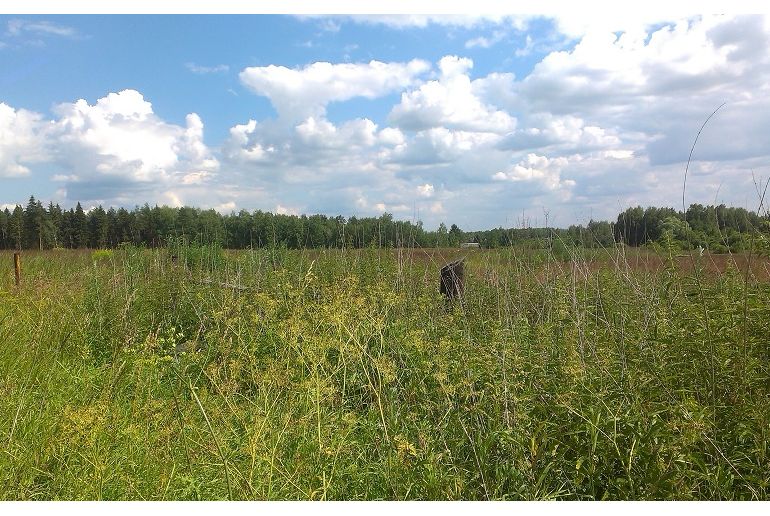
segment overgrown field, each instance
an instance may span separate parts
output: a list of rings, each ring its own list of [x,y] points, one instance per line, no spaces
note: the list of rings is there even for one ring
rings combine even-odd
[[[280,249],[226,253],[214,248],[179,246],[169,250],[57,251],[24,254],[22,287],[14,288],[11,253],[0,253],[0,499],[767,499],[770,492],[770,286],[767,260],[756,257],[723,258],[718,267],[710,256],[626,255],[623,249],[565,256],[521,250],[467,251],[465,299],[448,305],[438,294],[438,268],[461,251],[386,250],[293,252]]]

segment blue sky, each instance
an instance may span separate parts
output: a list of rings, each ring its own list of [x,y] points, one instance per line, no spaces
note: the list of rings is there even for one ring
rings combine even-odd
[[[666,17],[651,15],[620,18],[587,16],[384,16],[70,15],[0,15],[0,206],[25,202],[29,194],[69,206],[80,200],[85,205],[187,204],[227,212],[238,209],[376,216],[386,210],[398,218],[420,218],[431,228],[443,221],[474,229],[545,221],[564,226],[594,218],[612,218],[625,207],[636,204],[681,206],[682,175],[692,141],[704,119],[721,103],[728,102],[702,134],[687,186],[687,202],[723,202],[757,209],[754,181],[770,175],[770,21],[760,15]]]

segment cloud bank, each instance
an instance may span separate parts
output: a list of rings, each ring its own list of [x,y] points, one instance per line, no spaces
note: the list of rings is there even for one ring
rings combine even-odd
[[[432,62],[420,58],[398,61],[337,62],[315,61],[292,67],[277,64],[244,67],[237,76],[243,88],[270,101],[276,116],[258,118],[245,110],[241,119],[232,121],[226,139],[214,148],[205,144],[203,119],[193,112],[179,125],[159,118],[149,100],[136,90],[114,92],[93,101],[79,100],[55,106],[51,117],[0,103],[0,177],[32,177],[41,164],[52,167],[68,198],[109,203],[158,202],[194,204],[222,209],[259,208],[288,212],[376,215],[385,210],[407,218],[417,214],[432,226],[445,219],[469,229],[515,223],[522,211],[536,215],[548,212],[556,225],[612,216],[631,204],[675,205],[681,201],[681,180],[691,144],[703,120],[720,104],[728,102],[701,135],[688,185],[688,198],[698,202],[727,202],[754,208],[752,174],[770,176],[770,22],[763,16],[701,16],[674,20],[626,18],[551,18],[556,37],[573,43],[539,54],[529,72],[519,77],[503,68],[479,74],[472,57],[448,53]],[[379,24],[397,32],[435,26],[487,31],[461,41],[470,52],[496,47],[512,30],[525,34],[534,17],[407,17],[323,18],[338,24]],[[379,116],[330,116],[330,107],[363,100],[387,103]],[[537,44],[530,36],[524,53],[512,48],[511,59],[536,52]],[[194,73],[215,73],[227,69],[187,64]]]

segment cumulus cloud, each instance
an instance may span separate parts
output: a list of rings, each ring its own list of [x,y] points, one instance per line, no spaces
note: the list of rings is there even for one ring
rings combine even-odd
[[[432,197],[434,193],[434,188],[432,184],[426,183],[421,185],[416,188],[419,196],[428,198]]]
[[[357,119],[346,122],[339,127],[324,119],[317,119],[309,117],[294,128],[300,142],[313,149],[335,149],[370,146],[374,144],[377,138],[376,133],[377,126],[370,119]]]
[[[593,217],[612,217],[630,204],[674,204],[681,202],[682,168],[699,125],[717,105],[729,102],[703,131],[688,180],[688,195],[699,202],[742,201],[752,192],[751,173],[770,174],[770,25],[764,17],[707,16],[666,23],[647,20],[612,23],[554,19],[554,24],[568,43],[548,52],[521,78],[498,67],[496,72],[479,74],[468,57],[449,55],[432,64],[422,61],[351,63],[312,63],[294,68],[275,65],[246,68],[238,76],[248,91],[268,98],[278,114],[275,118],[235,120],[217,156],[203,141],[203,122],[193,113],[180,126],[160,119],[137,91],[111,94],[93,104],[83,101],[60,105],[53,120],[0,105],[0,175],[34,174],[33,160],[45,159],[62,168],[55,178],[71,198],[112,199],[155,199],[175,204],[191,202],[225,211],[246,207],[295,212],[373,215],[386,211],[404,216],[418,213],[434,225],[446,215],[466,230],[507,223],[506,212],[554,210],[565,224],[573,223],[574,213],[589,210]],[[445,22],[471,49],[493,44],[498,25],[513,23],[505,19]],[[327,115],[327,106],[357,98],[378,99],[392,95],[398,99],[393,106],[378,106],[385,119],[369,114],[341,119]],[[543,55],[542,37],[523,38],[519,54]],[[417,27],[436,23],[429,16],[394,20],[392,27]],[[464,24],[485,29],[470,35],[458,30]],[[334,17],[336,25],[351,20]]]
[[[494,102],[498,109],[517,114],[517,127],[499,140],[495,148],[510,154],[512,164],[490,174],[502,185],[510,185],[547,204],[548,192],[556,196],[550,203],[559,202],[560,195],[569,192],[569,200],[561,197],[560,210],[573,203],[591,207],[595,216],[610,216],[630,203],[678,205],[681,201],[682,171],[695,135],[705,118],[724,101],[728,102],[702,132],[691,169],[693,179],[692,196],[702,202],[714,202],[718,193],[721,198],[745,201],[751,180],[751,171],[770,173],[770,57],[768,53],[770,28],[767,18],[760,16],[707,16],[667,23],[629,23],[620,35],[612,31],[621,25],[589,26],[573,31],[577,41],[574,47],[548,53],[527,76],[520,79],[509,73],[493,73],[472,81],[473,93],[484,103]],[[540,192],[525,188],[537,184],[541,185]],[[489,199],[496,199],[496,192],[488,191]]]
[[[589,120],[591,126],[622,128],[613,133],[652,167],[685,162],[697,130],[708,115],[723,102],[728,103],[705,129],[695,153],[696,160],[726,161],[770,156],[770,115],[770,87],[770,56],[767,52],[770,35],[767,19],[760,16],[709,16],[663,26],[649,32],[625,33],[619,36],[607,33],[594,33],[583,37],[573,50],[552,53],[542,60],[527,79],[509,86],[508,107],[547,112]],[[521,144],[527,134],[517,134],[506,140],[514,149],[517,139]]]
[[[729,102],[702,133],[692,170],[702,192],[720,191],[728,195],[732,185],[743,184],[752,166],[768,171],[770,113],[770,66],[768,62],[768,20],[761,16],[714,16],[677,18],[628,12],[574,14],[549,16],[558,34],[552,37],[556,50],[548,52],[527,77],[518,78],[510,73],[494,73],[472,80],[470,94],[490,112],[498,111],[516,119],[516,126],[496,133],[500,141],[471,144],[470,135],[484,129],[444,107],[453,103],[436,100],[450,97],[443,77],[406,89],[398,106],[394,107],[388,122],[400,129],[403,139],[381,154],[405,171],[421,170],[422,178],[435,182],[434,168],[443,167],[447,176],[468,178],[458,166],[466,166],[471,155],[481,152],[491,162],[506,156],[512,165],[491,171],[486,163],[476,165],[491,176],[500,173],[498,185],[551,184],[573,192],[573,200],[587,203],[626,202],[658,203],[676,197],[682,167],[699,125],[716,106]],[[434,22],[427,17],[359,21],[403,28],[426,26]],[[469,48],[491,45],[495,31],[465,40]],[[544,49],[530,36],[515,55],[525,55]],[[489,26],[502,25],[505,20],[475,20],[456,27],[483,23]],[[547,167],[528,158],[530,154],[550,160]],[[563,180],[576,182],[570,189]],[[484,190],[494,200],[494,191]],[[560,169],[558,184],[554,171]],[[470,76],[470,67],[461,72]],[[568,161],[557,166],[561,157]]]
[[[389,121],[400,128],[411,130],[421,130],[440,127],[465,131],[504,133],[513,130],[517,121],[508,113],[483,102],[474,92],[471,80],[468,73],[474,64],[471,59],[454,56],[445,56],[439,61],[440,79],[427,82],[415,90],[403,93],[400,104],[394,107],[389,116]]]
[[[539,149],[550,147],[553,152],[582,152],[599,149],[615,147],[621,143],[620,138],[611,131],[594,125],[586,125],[584,120],[575,116],[567,115],[558,116],[547,113],[539,113],[527,118],[527,126],[509,134],[498,145],[499,149],[518,151]]]
[[[496,135],[488,133],[461,131],[455,131],[442,127],[433,127],[416,133],[406,144],[398,145],[391,151],[384,153],[388,161],[405,165],[426,165],[431,166],[451,163],[458,160],[471,151],[476,151],[484,147],[491,148],[499,139]]]
[[[768,58],[767,52],[757,53],[754,45],[767,45],[768,32],[761,17],[738,17],[711,16],[695,20],[684,20],[647,32],[643,30],[618,34],[607,31],[592,32],[583,36],[573,49],[551,52],[536,65],[531,74],[515,85],[507,98],[509,108],[577,115],[586,114],[627,118],[631,110],[644,109],[653,103],[674,101],[684,108],[680,99],[714,98],[718,94],[736,94],[736,86],[743,95],[751,93],[747,86],[762,84],[757,72],[766,73]]]
[[[627,146],[616,129],[575,115],[523,110],[520,123],[501,106],[519,98],[521,83],[510,73],[496,73],[472,80],[472,60],[457,56],[446,56],[437,62],[437,74],[430,80],[401,85],[402,97],[387,117],[390,125],[382,128],[365,117],[336,123],[326,119],[323,107],[330,101],[342,101],[355,96],[347,87],[324,87],[314,106],[306,102],[302,109],[285,109],[279,97],[270,97],[279,114],[278,120],[253,120],[234,126],[222,152],[228,162],[245,166],[239,177],[262,190],[280,192],[280,206],[301,206],[307,210],[328,212],[331,206],[352,206],[359,214],[418,210],[429,218],[460,209],[458,222],[486,216],[503,191],[524,202],[568,202],[582,177],[590,178],[591,168],[584,163],[600,160],[632,160],[641,145]],[[306,91],[305,79],[314,86],[319,83],[312,75],[304,73],[311,65],[290,72],[293,91]]]
[[[52,180],[62,184],[68,198],[84,201],[112,202],[116,201],[133,202],[139,200],[179,203],[179,196],[171,190],[208,183],[220,165],[203,141],[203,123],[197,114],[188,114],[184,127],[168,123],[156,116],[150,103],[137,91],[125,90],[118,93],[111,93],[91,105],[85,100],[60,104],[54,108],[55,119],[45,121],[42,115],[23,110],[15,110],[4,104],[0,104],[0,176],[30,175],[28,163],[47,162],[63,171],[53,175]]]
[[[125,90],[118,93],[111,93],[91,105],[82,99],[72,103],[59,104],[55,109],[58,118],[50,129],[50,135],[56,146],[56,160],[90,183],[106,186],[114,181],[122,188],[128,183],[171,184],[177,182],[191,181],[190,177],[199,179],[219,167],[217,160],[211,156],[203,141],[203,123],[197,114],[187,114],[185,127],[167,123],[155,115],[151,104],[136,90]]]
[[[320,197],[348,203],[365,214],[377,213],[384,206],[388,212],[409,211],[410,207],[435,195],[434,184],[425,180],[439,168],[459,166],[464,154],[474,149],[487,148],[492,149],[500,134],[514,127],[515,122],[512,118],[475,98],[468,74],[472,63],[466,59],[450,55],[438,63],[440,78],[435,83],[445,90],[437,116],[423,124],[391,124],[382,128],[366,117],[334,123],[326,118],[324,108],[328,102],[340,102],[356,97],[375,97],[398,91],[413,95],[415,112],[431,101],[424,94],[419,76],[427,72],[430,65],[420,61],[405,63],[371,63],[367,65],[342,65],[317,63],[293,70],[262,67],[257,75],[252,68],[241,74],[245,84],[250,81],[252,91],[267,95],[278,112],[278,119],[254,120],[233,126],[223,148],[223,156],[227,163],[241,168],[240,178],[265,190],[293,192],[296,184],[305,189],[312,185],[311,202],[306,191],[303,205],[309,209],[330,203]],[[281,205],[300,205],[292,198],[296,193],[286,193]],[[344,188],[344,193],[330,191]],[[375,75],[363,77],[364,72]],[[391,79],[377,79],[377,75]],[[254,80],[258,76],[259,87]]]
[[[566,157],[550,158],[531,153],[523,160],[504,171],[499,171],[493,175],[493,179],[503,181],[532,183],[537,184],[543,188],[551,191],[565,188],[569,188],[575,185],[575,181],[568,179],[562,179],[561,174],[562,170],[568,165],[569,161]]]
[[[46,160],[46,154],[42,132],[46,127],[41,115],[22,109],[17,110],[3,103],[0,103],[0,177],[16,177],[30,175],[30,170],[28,165]]]
[[[300,210],[296,208],[292,207],[288,207],[278,204],[273,211],[278,214],[285,215],[300,215]]]
[[[254,120],[232,127],[228,138],[222,148],[223,155],[228,161],[271,171],[280,176],[290,167],[295,170],[302,169],[305,174],[312,168],[312,177],[320,180],[327,169],[337,171],[348,169],[364,172],[372,168],[379,152],[401,145],[405,138],[397,129],[389,128],[379,130],[377,125],[368,119],[352,119],[336,125],[322,116],[316,118],[311,116],[293,125],[286,125],[279,121],[268,120],[259,123]]]
[[[318,117],[323,116],[327,103],[349,100],[356,97],[377,98],[402,89],[414,83],[418,76],[426,72],[430,67],[429,63],[418,59],[405,63],[372,61],[368,63],[340,63],[316,62],[299,69],[295,69],[274,65],[246,68],[239,75],[241,82],[253,92],[267,97],[282,119],[295,122],[311,116]]]
[[[263,124],[258,124],[256,120],[250,120],[246,123],[236,125],[229,129],[229,137],[223,146],[223,153],[226,158],[232,161],[243,163],[254,163],[267,162],[270,158],[277,150],[275,146],[260,141],[263,131]]]
[[[388,146],[396,146],[401,145],[405,143],[405,137],[402,131],[397,128],[387,127],[380,131],[379,136],[380,141],[383,145]]]
[[[229,201],[215,206],[214,209],[221,214],[227,214],[233,212],[236,208],[236,203],[233,201]]]

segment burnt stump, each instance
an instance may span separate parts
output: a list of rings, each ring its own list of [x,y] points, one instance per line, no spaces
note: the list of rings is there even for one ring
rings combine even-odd
[[[443,266],[440,271],[440,291],[449,301],[462,298],[464,291],[464,258],[460,258]]]

